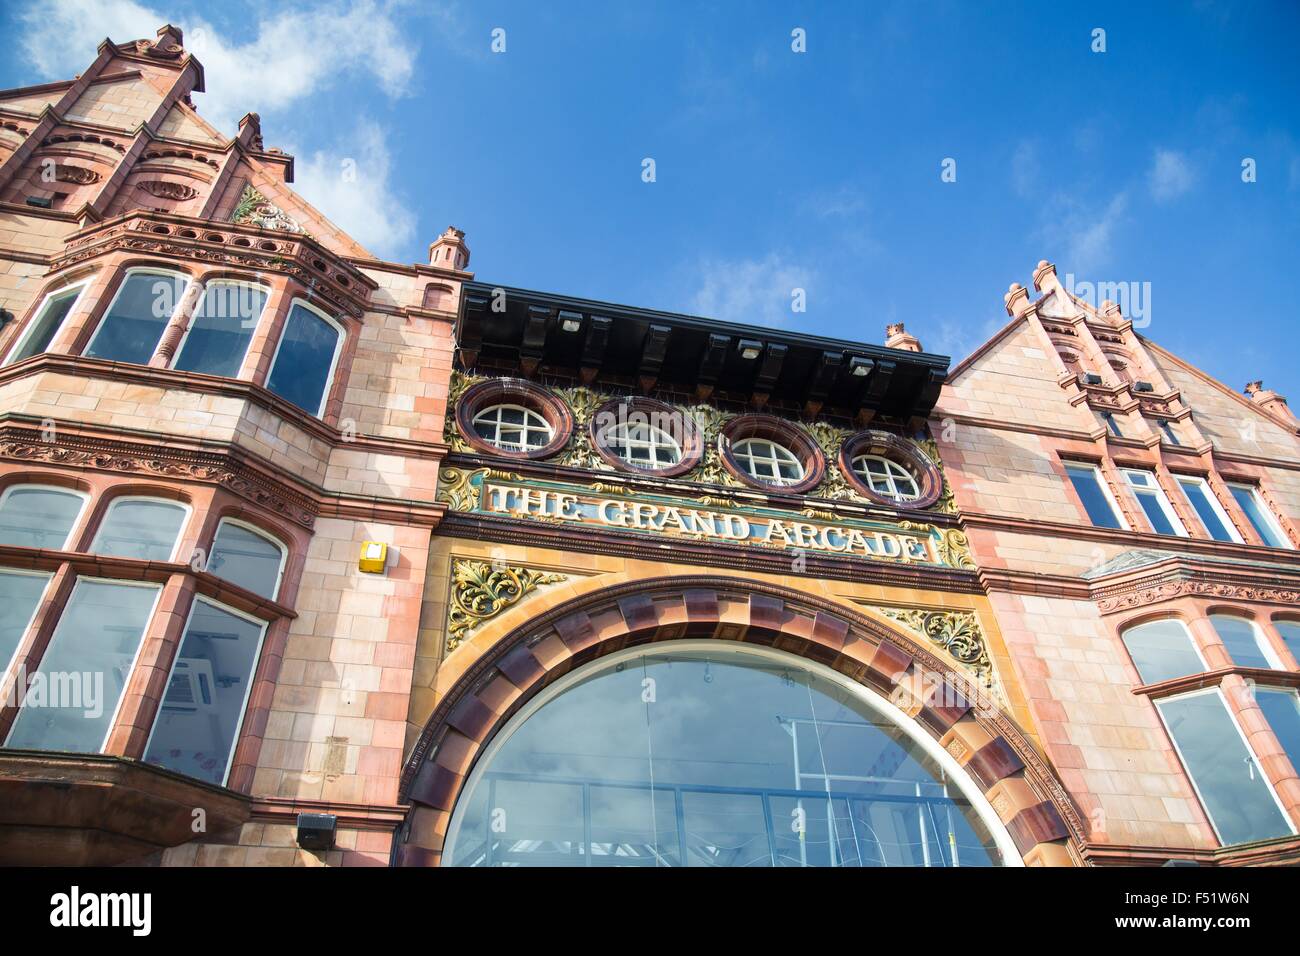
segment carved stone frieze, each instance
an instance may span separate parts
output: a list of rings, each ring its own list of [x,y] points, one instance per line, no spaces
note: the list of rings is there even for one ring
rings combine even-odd
[[[158,255],[287,275],[305,286],[328,307],[339,313],[361,318],[364,314],[369,292],[363,275],[345,264],[330,263],[298,237],[258,238],[233,229],[224,230],[205,224],[190,225],[170,219],[156,219],[154,213],[139,212],[104,228],[73,239],[67,245],[67,251],[52,262],[53,269],[63,269],[90,258],[123,249],[145,254]]]
[[[85,167],[63,163],[55,165],[54,176],[57,181],[72,183],[78,185],[89,185],[100,181],[102,177],[99,172]]]
[[[197,189],[186,184],[160,180],[147,180],[138,183],[138,188],[156,197],[176,201],[186,201],[198,195]]]
[[[0,458],[43,463],[104,471],[152,475],[218,485],[258,506],[276,513],[306,528],[313,528],[317,511],[311,500],[265,477],[224,461],[220,455],[178,452],[171,456],[144,454],[123,443],[85,441],[56,443],[18,439],[0,441]]]
[[[1300,603],[1300,590],[1273,587],[1195,580],[1172,581],[1135,589],[1127,592],[1102,598],[1096,604],[1103,613],[1136,608],[1184,597],[1211,597],[1242,601],[1284,604],[1292,605]]]
[[[251,184],[245,187],[231,221],[237,224],[248,224],[267,229],[299,233],[306,232],[300,224],[277,206]]]

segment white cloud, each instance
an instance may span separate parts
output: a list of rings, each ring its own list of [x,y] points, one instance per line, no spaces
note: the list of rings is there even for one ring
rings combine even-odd
[[[1194,172],[1183,154],[1171,150],[1157,149],[1154,154],[1152,167],[1149,173],[1149,182],[1152,195],[1157,201],[1164,202],[1174,199],[1190,190],[1195,179]]]
[[[1028,140],[1023,140],[1017,146],[1011,161],[1011,175],[1013,188],[1019,197],[1032,198],[1037,192],[1041,172],[1037,144]]]
[[[356,128],[354,140],[342,148],[328,151],[317,151],[297,161],[295,189],[359,243],[379,255],[400,255],[415,238],[416,220],[408,205],[393,192],[390,184],[391,162],[384,129],[374,122],[363,122]]]
[[[1090,273],[1108,264],[1112,257],[1112,246],[1127,209],[1128,192],[1120,192],[1102,206],[1082,201],[1072,195],[1057,195],[1044,208],[1046,214],[1051,217],[1035,236],[1048,258],[1061,257],[1056,259],[1064,271],[1074,274]],[[1062,250],[1055,253],[1050,250]]]
[[[792,264],[785,258],[774,252],[762,259],[708,260],[699,265],[699,285],[690,305],[691,311],[704,316],[730,322],[775,326],[785,325],[794,314],[792,308],[794,289],[804,289],[811,308],[813,272],[808,268]]]
[[[199,16],[174,17],[130,0],[36,0],[20,16],[25,29],[21,44],[26,58],[47,79],[66,79],[83,70],[93,57],[96,46],[107,36],[119,43],[141,38],[154,38],[158,27],[170,21],[184,29],[186,49],[197,57],[205,68],[207,91],[195,100],[203,117],[232,136],[240,116],[249,111],[266,113],[315,96],[349,76],[370,75],[390,97],[404,94],[414,73],[416,49],[408,34],[398,26],[387,4],[369,0],[347,5],[334,3],[312,8],[281,8],[257,21],[252,39],[242,44],[223,36]]]
[[[925,342],[929,351],[950,356],[955,364],[967,357],[1003,327],[1009,319],[993,318],[979,324],[974,320],[942,320],[939,325],[937,337],[934,343]]]

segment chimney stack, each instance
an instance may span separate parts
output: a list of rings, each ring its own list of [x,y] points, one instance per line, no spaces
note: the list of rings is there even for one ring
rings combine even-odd
[[[1274,391],[1264,389],[1262,380],[1257,380],[1247,384],[1244,390],[1245,394],[1255,403],[1259,406],[1294,423],[1298,421],[1289,407],[1285,398]]]
[[[887,325],[885,345],[888,348],[914,352],[919,352],[923,351],[921,344],[916,337],[906,332],[902,322]]]
[[[467,269],[470,257],[470,251],[464,241],[465,232],[450,225],[439,238],[430,246],[429,261],[431,266],[457,271],[463,271]]]

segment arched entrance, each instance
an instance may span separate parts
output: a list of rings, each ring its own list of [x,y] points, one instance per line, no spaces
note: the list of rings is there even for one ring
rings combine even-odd
[[[558,606],[510,632],[463,675],[432,716],[407,766],[402,793],[413,805],[394,857],[398,865],[462,864],[803,865],[974,865],[1069,862],[1064,841],[1079,832],[1077,815],[1050,770],[1007,717],[980,700],[976,689],[933,654],[876,618],[789,590],[735,578],[694,576],[626,582]]]

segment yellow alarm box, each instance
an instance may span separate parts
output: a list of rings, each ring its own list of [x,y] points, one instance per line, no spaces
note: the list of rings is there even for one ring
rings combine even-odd
[[[382,542],[372,541],[365,541],[362,546],[358,566],[360,571],[370,573],[384,573],[387,564],[388,554],[388,545]]]

